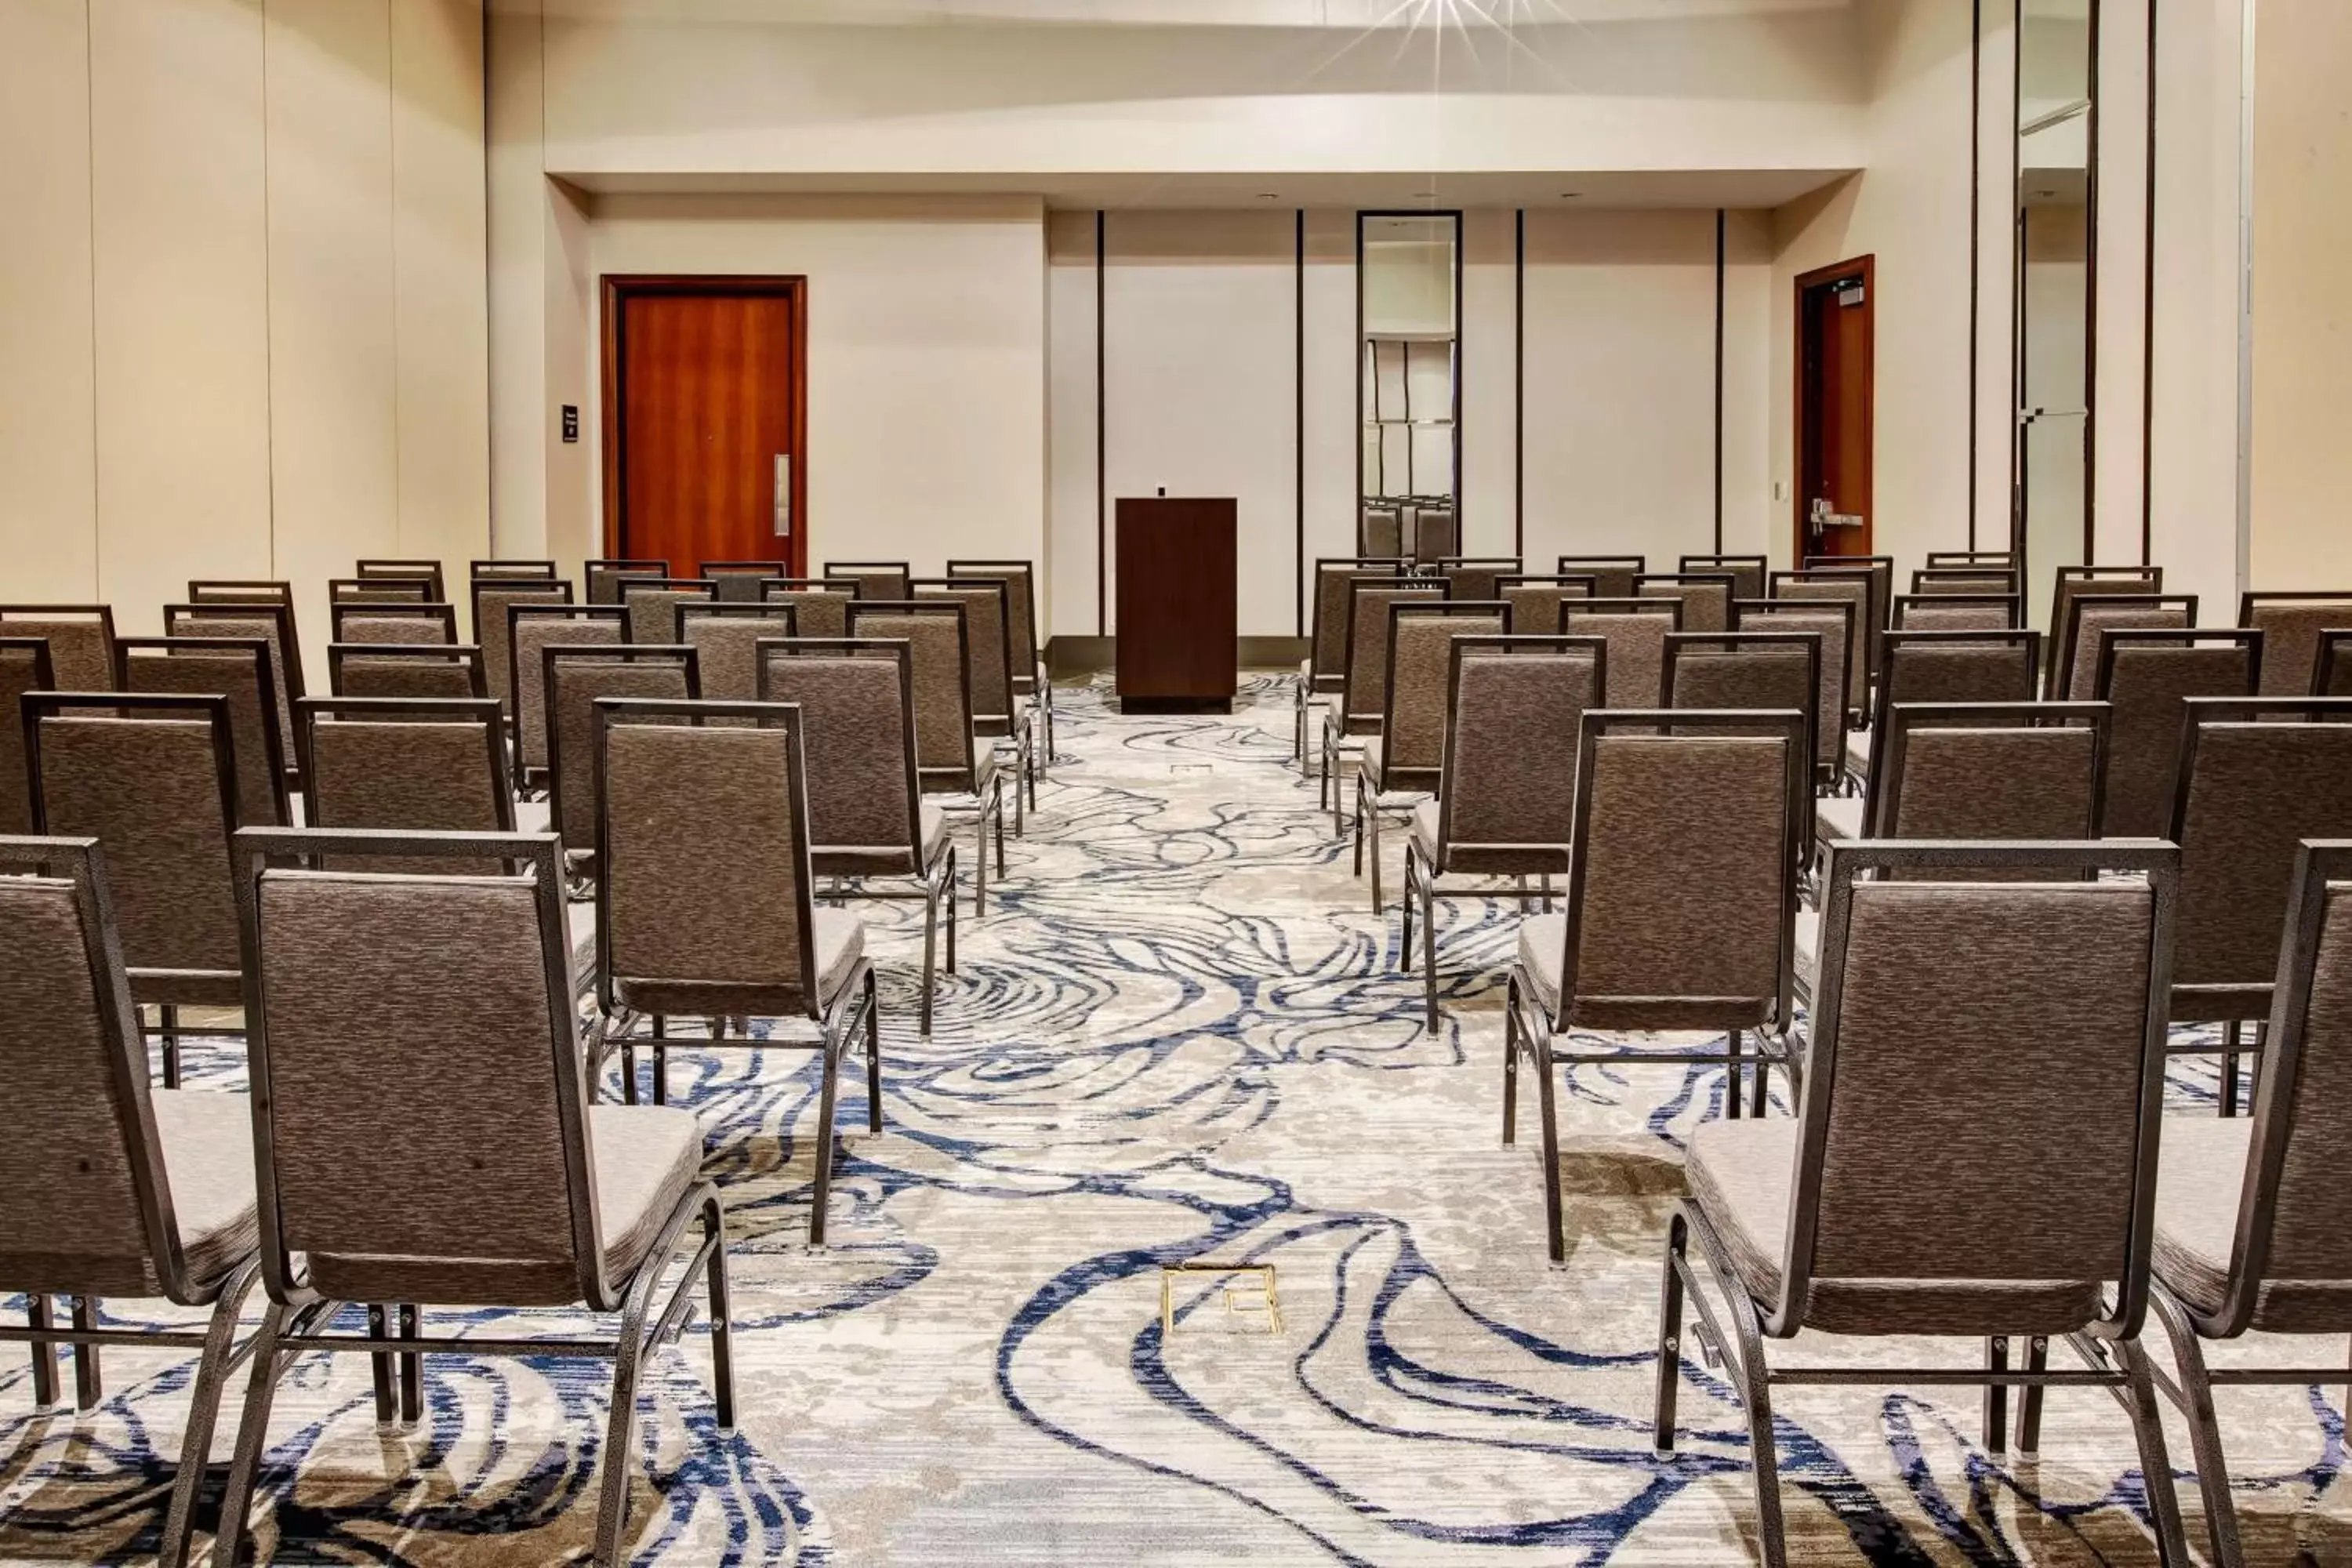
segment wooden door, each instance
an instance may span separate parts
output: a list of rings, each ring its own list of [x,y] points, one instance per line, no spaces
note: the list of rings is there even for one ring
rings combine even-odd
[[[609,278],[604,279],[604,549],[609,557],[668,560],[676,575],[690,575],[701,561],[782,560],[799,575],[805,563],[805,291],[798,278]]]
[[[1864,257],[1804,274],[1796,280],[1795,559],[1822,555],[1867,556],[1873,553],[1872,501],[1874,285],[1873,258]]]

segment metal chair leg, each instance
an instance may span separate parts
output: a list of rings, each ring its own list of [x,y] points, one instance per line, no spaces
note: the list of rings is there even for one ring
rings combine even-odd
[[[83,1411],[93,1409],[103,1400],[103,1384],[100,1350],[95,1344],[80,1343],[74,1347],[74,1366],[77,1408]],[[85,1294],[72,1297],[71,1320],[75,1330],[86,1332],[97,1328],[94,1298]]]
[[[1674,1452],[1677,1433],[1676,1415],[1681,1370],[1680,1343],[1684,1309],[1682,1276],[1677,1266],[1687,1247],[1688,1222],[1678,1207],[1670,1219],[1663,1271],[1659,1335],[1654,1400],[1654,1450],[1662,1458]]]
[[[2026,1385],[2020,1392],[2015,1448],[2020,1457],[2036,1455],[2039,1451],[2042,1412],[2046,1390],[2037,1385]],[[2047,1371],[2049,1341],[2046,1335],[2032,1335],[2026,1340],[2025,1370],[2034,1373]]]
[[[1515,973],[1507,983],[1505,1020],[1505,1054],[1503,1081],[1502,1146],[1507,1149],[1514,1146],[1516,1140],[1516,1117],[1520,1052],[1517,1012],[1518,988]]]
[[[735,1426],[732,1342],[726,1234],[722,1201],[714,1187],[703,1204],[703,1228],[711,1248],[705,1279],[710,1332],[717,1426],[723,1431],[732,1431]]]
[[[191,1390],[191,1401],[161,1542],[158,1568],[184,1568],[193,1539],[194,1506],[205,1477],[218,1409],[231,1370],[231,1353],[244,1300],[257,1279],[257,1264],[248,1261],[228,1278],[215,1302]]]
[[[656,1016],[650,1020],[653,1042],[651,1048],[652,1085],[652,1104],[659,1106],[667,1104],[667,1021],[665,1016]]]
[[[829,1199],[835,1141],[835,1120],[838,1084],[838,1065],[845,1040],[837,1037],[824,1041],[820,1098],[820,1120],[817,1134],[814,1205],[809,1224],[809,1246],[813,1250],[824,1247],[826,1212]]]
[[[1435,954],[1434,881],[1437,874],[1433,866],[1424,865],[1420,878],[1419,891],[1423,915],[1422,925],[1423,961],[1426,1030],[1433,1036],[1440,1028]],[[1408,894],[1408,909],[1412,900]]]
[[[178,1009],[175,1004],[163,1004],[159,1006],[162,1069],[163,1088],[178,1089],[182,1081],[181,1043],[178,1021]]]
[[[2179,1402],[2189,1430],[2210,1546],[2216,1568],[2241,1568],[2244,1561],[2227,1467],[2211,1394],[2211,1384],[2198,1334],[2176,1302],[2161,1289],[2150,1290],[2152,1311],[2166,1330],[2179,1373]]]
[[[1404,861],[1401,906],[1401,940],[1397,953],[1397,965],[1402,971],[1411,963],[1416,914],[1417,858],[1412,843],[1409,838]]]
[[[1554,1077],[1549,1029],[1534,1037],[1535,1067],[1538,1074],[1538,1107],[1542,1123],[1541,1153],[1547,1243],[1550,1263],[1558,1267],[1565,1264],[1564,1221],[1559,1175],[1559,1145]]]
[[[290,1310],[273,1302],[267,1306],[250,1352],[252,1367],[232,1463],[222,1500],[213,1557],[216,1568],[236,1568],[247,1521],[251,1510],[275,1388],[291,1358],[281,1345]]]
[[[621,1544],[636,1465],[635,1442],[635,1414],[637,1374],[644,1351],[644,1303],[633,1298],[624,1313],[615,1352],[611,1409],[601,1459],[605,1469],[599,1485],[598,1520],[593,1562],[598,1568],[621,1568]]]
[[[919,1033],[925,1037],[931,1036],[936,977],[936,957],[939,931],[939,893],[936,884],[927,883],[923,954],[919,1006]]]
[[[1730,1059],[1726,1068],[1725,1112],[1727,1120],[1738,1120],[1742,1117],[1744,1098],[1746,1089],[1744,1062],[1742,1058],[1743,1044],[1743,1031],[1736,1028],[1728,1031],[1727,1053]]]
[[[957,883],[957,858],[955,847],[951,840],[945,849],[945,862],[940,882],[941,894],[945,905],[946,936],[945,970],[950,974],[955,973],[957,967],[956,945],[957,909],[955,891]]]
[[[388,1430],[396,1424],[394,1376],[394,1355],[388,1352],[372,1353],[370,1358],[375,1422],[380,1430]],[[377,1340],[388,1339],[391,1333],[388,1309],[383,1303],[369,1303],[366,1307],[368,1337]]]
[[[35,1405],[42,1410],[54,1409],[60,1402],[58,1354],[56,1344],[48,1341],[28,1343],[33,1373]],[[35,1292],[27,1297],[26,1319],[29,1329],[38,1331],[49,1331],[55,1327],[49,1296]]]
[[[874,972],[869,968],[865,980],[865,1014],[869,1133],[878,1134],[883,1131],[881,1064],[877,981]]]
[[[2242,1026],[2237,1020],[2230,1020],[2224,1026],[2224,1041],[2220,1078],[2219,1114],[2226,1119],[2237,1115],[2240,1071],[2238,1051],[2242,1042]]]
[[[2010,1384],[1989,1381],[1981,1390],[1981,1445],[1989,1454],[2000,1455],[2007,1450],[2008,1439]],[[2010,1369],[2010,1341],[2007,1335],[1991,1335],[1985,1340],[1984,1362],[1988,1372],[2005,1373]]]
[[[421,1420],[423,1413],[422,1353],[411,1351],[401,1354],[398,1359],[400,1417],[404,1426],[413,1427]],[[421,1316],[419,1306],[413,1303],[400,1303],[396,1311],[401,1336],[413,1339],[420,1336]]]
[[[2146,1494],[2155,1521],[2160,1563],[2186,1566],[2190,1563],[2178,1497],[2146,1352],[2135,1341],[2117,1341],[2113,1342],[2126,1376],[2126,1406],[2131,1415],[2139,1448]]]

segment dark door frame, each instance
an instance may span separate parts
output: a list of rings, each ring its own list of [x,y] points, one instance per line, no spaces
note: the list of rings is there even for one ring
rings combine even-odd
[[[789,299],[792,308],[792,363],[786,368],[790,383],[792,460],[790,508],[792,531],[787,561],[805,560],[807,531],[807,279],[805,275],[658,274],[604,274],[600,275],[602,389],[603,546],[607,558],[628,558],[625,510],[625,429],[623,416],[623,321],[625,304],[632,299],[671,296],[745,296]]]
[[[1798,275],[1793,284],[1791,504],[1794,532],[1792,560],[1801,563],[1809,552],[1804,456],[1806,448],[1806,297],[1809,292],[1837,282],[1858,278],[1864,290],[1864,340],[1869,395],[1864,401],[1864,447],[1862,457],[1862,513],[1869,521],[1870,546],[1874,547],[1874,310],[1876,300],[1874,253],[1853,258]]]

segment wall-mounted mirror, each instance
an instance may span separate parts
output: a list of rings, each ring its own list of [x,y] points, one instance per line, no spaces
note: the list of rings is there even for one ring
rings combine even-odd
[[[1460,552],[1456,477],[1459,472],[1461,214],[1359,214],[1357,278],[1360,355],[1360,553],[1429,560]]]
[[[2095,401],[2096,58],[2099,0],[2019,0],[2016,74],[2015,336],[2013,363],[2017,426],[2013,479],[2013,548],[2036,582],[2059,566],[2094,562],[2090,515],[2095,458],[2091,415]],[[2046,617],[2048,595],[2028,595],[2029,608]]]

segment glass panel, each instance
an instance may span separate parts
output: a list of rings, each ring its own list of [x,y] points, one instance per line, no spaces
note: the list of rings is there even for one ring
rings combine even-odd
[[[1453,553],[1453,522],[1458,448],[1459,215],[1360,215],[1359,307],[1363,334],[1360,363],[1362,416],[1360,549],[1369,553]]]
[[[2047,581],[2054,568],[2093,561],[2088,533],[2090,477],[2087,447],[2093,383],[2087,358],[2095,292],[2089,267],[2095,185],[2092,177],[2093,69],[2097,0],[2020,0],[2017,109],[2016,275],[2019,300],[2014,359],[2018,426],[2016,485],[2020,552],[2033,581]],[[2037,626],[2048,616],[2049,597],[2044,594],[2027,595]]]

